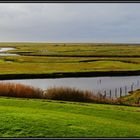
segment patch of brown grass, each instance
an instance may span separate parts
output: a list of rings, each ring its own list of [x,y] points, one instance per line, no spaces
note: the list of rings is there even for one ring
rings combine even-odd
[[[51,87],[47,89],[44,93],[44,98],[52,100],[57,100],[70,101],[83,102],[87,102],[102,103],[109,103],[114,104],[118,100],[114,99],[105,98],[101,93],[95,94],[91,91],[85,90],[80,90],[75,88],[65,87]]]
[[[119,105],[117,104],[124,105],[138,106],[140,105],[135,103],[128,101],[130,102],[126,102],[126,97],[119,98],[115,99],[111,99],[106,97],[100,93],[96,94],[94,94],[94,92],[86,90],[81,90],[76,88],[64,87],[51,87],[44,91],[42,90],[41,89],[26,85],[13,83],[8,83],[0,82],[0,96],[12,97],[23,98],[28,98],[45,99],[56,100],[67,101],[82,102],[97,103],[110,104],[114,104]]]
[[[30,86],[20,84],[10,83],[5,83],[1,82],[0,85],[0,96],[16,97],[23,98],[41,98],[43,97],[43,93],[41,89],[32,87]]]
[[[71,101],[87,102],[91,101],[91,99],[92,93],[89,91],[82,91],[75,88],[63,87],[54,87],[52,88],[48,88],[45,92],[44,97],[45,95],[45,98],[54,100],[58,100]]]

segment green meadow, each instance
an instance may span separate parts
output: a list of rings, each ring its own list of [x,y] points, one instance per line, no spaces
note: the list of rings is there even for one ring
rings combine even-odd
[[[81,137],[86,138],[104,137],[102,138],[109,137],[140,137],[140,120],[139,122],[140,114],[140,109],[137,107],[131,107],[115,105],[94,104],[84,103],[69,102],[61,101],[57,101],[38,99],[28,99],[8,98],[0,97],[0,136],[3,137],[51,137],[56,138],[54,137],[61,138],[76,138]]]
[[[13,47],[17,49],[13,50],[11,50],[7,52],[19,54],[19,56],[1,56],[0,59],[0,74],[48,74],[70,72],[70,73],[74,72],[76,73],[81,72],[85,73],[92,72],[99,72],[124,71],[136,71],[140,70],[140,45],[116,44],[84,44],[76,43],[78,44],[66,43],[67,44],[61,43],[6,43],[0,43],[0,47]]]

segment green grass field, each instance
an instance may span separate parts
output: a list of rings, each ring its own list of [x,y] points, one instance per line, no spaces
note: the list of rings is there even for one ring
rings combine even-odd
[[[33,99],[28,99],[8,98],[0,97],[0,137],[51,137],[56,138],[54,137],[60,138],[65,137],[93,137],[91,138],[100,137],[140,137],[140,120],[139,122],[140,114],[140,108],[136,107],[132,107],[113,105],[94,104],[82,103],[71,102],[57,101]]]
[[[81,43],[74,44],[74,43],[53,43],[4,43],[6,44],[0,43],[0,46],[7,46],[11,47],[13,46],[18,49],[17,50],[13,50],[10,52],[24,53],[22,54],[26,53],[29,55],[55,55],[62,56],[60,55],[71,56],[92,56],[107,56],[111,57],[122,56],[140,56],[139,51],[140,53],[140,45],[119,44],[98,44],[92,43],[94,44],[83,43],[79,44]]]
[[[14,53],[18,53],[21,55],[19,56],[0,56],[0,74],[44,74],[55,73],[74,72],[78,73],[79,72],[98,72],[121,71],[136,71],[140,70],[140,45],[116,44],[78,44],[66,43],[68,44],[61,43],[57,44],[49,43],[0,43],[0,47],[15,47],[16,49],[17,50],[12,50],[8,52]]]

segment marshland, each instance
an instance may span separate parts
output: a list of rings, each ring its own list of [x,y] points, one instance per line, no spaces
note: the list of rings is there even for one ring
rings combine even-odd
[[[0,117],[3,118],[0,123],[1,127],[0,136],[3,137],[78,137],[139,137],[140,131],[139,123],[140,90],[139,92],[140,85],[139,81],[140,67],[140,45],[136,44],[128,44],[78,43],[0,43],[1,52],[0,59]]]
[[[23,3],[0,3],[0,138],[16,139],[27,138],[88,138],[140,138],[140,31],[140,4],[114,3],[62,3],[36,3]]]

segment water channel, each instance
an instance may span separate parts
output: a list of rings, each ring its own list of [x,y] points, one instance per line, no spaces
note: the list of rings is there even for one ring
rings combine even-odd
[[[78,78],[64,78],[46,79],[33,79],[15,80],[3,80],[0,82],[6,82],[19,83],[36,87],[38,87],[44,90],[50,87],[60,87],[60,86],[64,87],[68,87],[77,88],[83,90],[88,90],[92,91],[96,94],[99,92],[103,94],[106,93],[107,96],[110,97],[110,92],[111,94],[111,98],[114,97],[119,97],[121,91],[122,96],[127,95],[129,91],[135,90],[139,88],[140,88],[140,76],[122,76],[118,77],[112,76],[114,77],[96,77]]]
[[[0,48],[0,56],[17,56],[18,54],[7,53],[6,51],[10,50],[14,50],[16,48],[9,47],[7,48]]]

